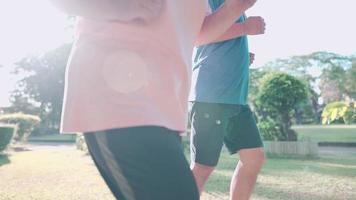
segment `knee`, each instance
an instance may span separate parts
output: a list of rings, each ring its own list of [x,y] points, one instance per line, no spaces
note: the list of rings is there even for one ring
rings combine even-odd
[[[204,165],[196,163],[192,163],[191,166],[191,168],[193,172],[195,175],[207,177],[214,171],[215,167]]]
[[[255,165],[259,168],[262,168],[265,162],[266,158],[264,151],[260,151],[262,152],[259,152],[254,161]]]
[[[250,171],[255,172],[259,172],[260,170],[263,166],[265,162],[266,158],[264,151],[262,149],[258,149],[260,150],[255,151],[249,155],[243,156],[240,157],[240,159],[242,166]]]

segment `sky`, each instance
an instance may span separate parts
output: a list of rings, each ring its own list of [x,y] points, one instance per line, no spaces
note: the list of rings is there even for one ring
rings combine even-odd
[[[256,59],[253,67],[259,67],[269,61],[279,58],[285,58],[291,56],[308,54],[317,51],[328,51],[346,55],[356,54],[356,0],[258,0],[255,6],[247,12],[247,16],[261,16],[265,19],[266,25],[266,34],[258,36],[249,37],[250,51],[256,54]],[[56,47],[72,39],[72,30],[67,28],[68,22],[66,15],[58,11],[46,0],[25,1],[23,0],[6,0],[0,2],[0,67],[0,87],[0,107],[9,105],[8,99],[10,92],[13,88],[17,77],[10,75],[10,71],[14,68],[13,63],[26,56],[40,54]]]

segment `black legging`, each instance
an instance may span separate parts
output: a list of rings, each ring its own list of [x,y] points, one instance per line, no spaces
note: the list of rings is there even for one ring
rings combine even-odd
[[[100,173],[116,198],[120,200],[199,200],[199,195],[198,190],[192,173],[190,169],[181,147],[180,137],[177,132],[166,129],[166,128],[151,126],[120,129],[115,129],[92,133],[85,133],[85,138],[91,155]]]

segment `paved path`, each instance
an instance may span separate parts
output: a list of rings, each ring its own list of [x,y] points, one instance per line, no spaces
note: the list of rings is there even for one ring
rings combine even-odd
[[[352,155],[356,156],[356,147],[319,147],[319,151],[320,155],[338,155],[336,156],[343,155]]]

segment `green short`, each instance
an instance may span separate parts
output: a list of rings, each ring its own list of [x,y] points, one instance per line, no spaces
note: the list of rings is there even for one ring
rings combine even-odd
[[[191,106],[190,118],[191,124],[191,139],[190,143],[191,157],[191,161],[204,165],[211,166],[216,166],[219,159],[223,144],[224,144],[231,154],[236,154],[240,149],[245,149],[263,147],[263,143],[261,139],[260,134],[253,113],[248,105],[240,105],[224,104],[210,103],[194,102]]]

